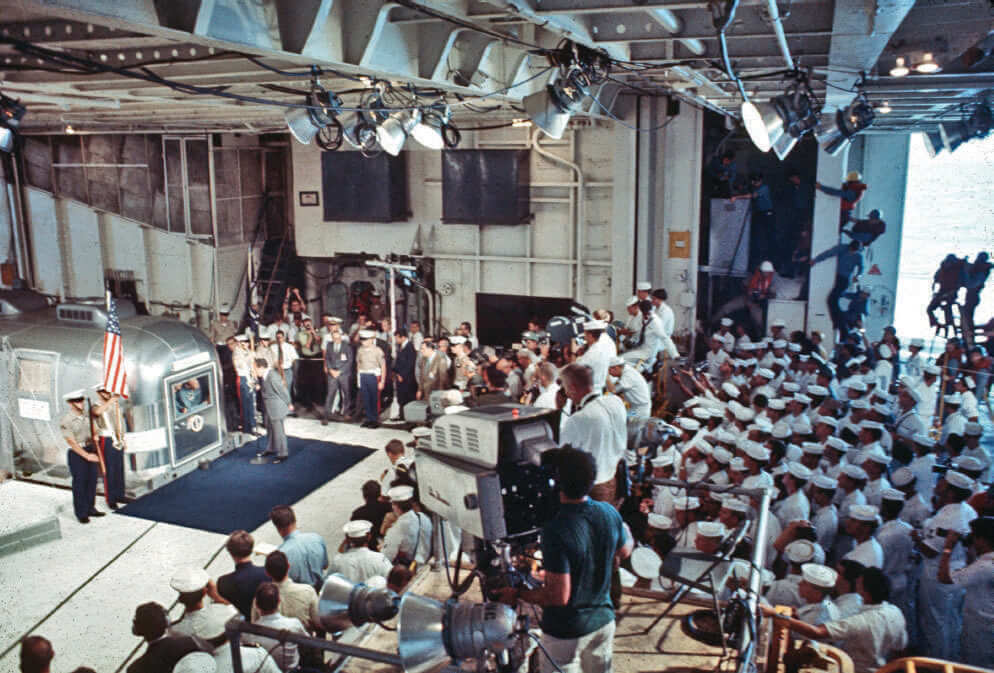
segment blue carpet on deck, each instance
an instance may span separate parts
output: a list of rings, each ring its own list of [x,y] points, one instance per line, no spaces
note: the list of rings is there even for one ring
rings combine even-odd
[[[289,459],[281,464],[254,465],[250,463],[256,452],[265,448],[265,437],[257,442],[251,442],[213,461],[207,470],[195,470],[121,508],[118,513],[130,516],[224,534],[240,529],[252,531],[267,521],[272,507],[279,504],[293,504],[371,454],[372,450],[365,447],[291,437],[288,441]]]

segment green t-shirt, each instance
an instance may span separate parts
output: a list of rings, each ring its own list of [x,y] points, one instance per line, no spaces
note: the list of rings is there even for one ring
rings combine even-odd
[[[622,518],[614,508],[604,502],[588,500],[578,504],[561,504],[558,514],[544,526],[542,533],[541,544],[545,571],[570,575],[570,597],[566,606],[548,606],[544,608],[541,623],[542,630],[552,636],[563,639],[580,637],[596,631],[614,619],[614,607],[610,598],[611,581],[615,552],[623,545],[625,537]]]

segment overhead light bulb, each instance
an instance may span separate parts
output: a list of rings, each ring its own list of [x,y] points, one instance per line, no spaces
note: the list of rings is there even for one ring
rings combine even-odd
[[[890,105],[889,106],[889,101],[884,101],[882,104],[876,107],[876,112],[883,114],[888,114],[893,111]]]
[[[895,64],[890,71],[890,76],[895,77],[903,77],[908,75],[910,71],[906,64],[905,58],[901,57],[896,57]]]
[[[922,61],[915,65],[915,70],[920,73],[925,74],[930,74],[940,71],[940,66],[934,60],[932,52],[925,52],[922,57]]]
[[[64,130],[65,133],[71,135],[75,133],[75,131],[71,124],[67,124]]]
[[[744,101],[741,106],[740,111],[745,128],[750,138],[758,149],[763,152],[769,151],[772,146],[771,133],[762,115],[756,105],[749,101]]]

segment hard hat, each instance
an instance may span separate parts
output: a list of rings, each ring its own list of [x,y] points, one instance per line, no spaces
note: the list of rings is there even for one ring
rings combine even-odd
[[[760,266],[760,272],[774,272],[774,267],[770,261],[763,261]]]
[[[859,171],[849,171],[846,176],[846,182],[852,182],[861,181],[862,177]]]

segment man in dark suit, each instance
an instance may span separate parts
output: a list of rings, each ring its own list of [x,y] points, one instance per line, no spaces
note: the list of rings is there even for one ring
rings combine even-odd
[[[424,363],[418,384],[417,398],[429,402],[432,390],[444,390],[449,387],[448,376],[448,367],[445,356],[437,350],[437,345],[431,341],[425,340],[422,344],[422,354]]]
[[[165,608],[157,603],[152,602],[139,605],[135,612],[132,628],[133,634],[141,637],[148,643],[144,654],[128,666],[127,673],[170,673],[181,658],[190,653],[199,651],[210,652],[210,648],[203,642],[189,636],[170,637],[166,635],[169,622]]]
[[[251,609],[256,590],[260,584],[269,580],[264,568],[254,565],[251,561],[251,557],[254,546],[254,540],[250,533],[243,530],[238,530],[231,533],[226,543],[226,548],[235,563],[235,570],[218,578],[216,585],[219,595],[237,608],[246,619],[251,619]]]
[[[395,331],[395,338],[397,354],[392,368],[394,375],[397,399],[400,411],[400,418],[404,419],[404,406],[416,398],[418,384],[415,371],[417,356],[404,328],[400,328]]]
[[[284,420],[294,408],[285,382],[276,370],[269,367],[269,363],[265,359],[257,358],[255,364],[257,378],[261,379],[261,393],[265,411],[268,441],[267,449],[258,456],[275,454],[273,464],[280,464],[288,458],[287,440],[284,425]]]
[[[354,353],[350,343],[344,340],[340,330],[334,330],[331,335],[332,339],[326,346],[324,357],[324,369],[327,379],[327,390],[322,425],[326,425],[332,414],[336,393],[341,397],[340,416],[346,418],[351,414],[351,388],[354,375]]]

